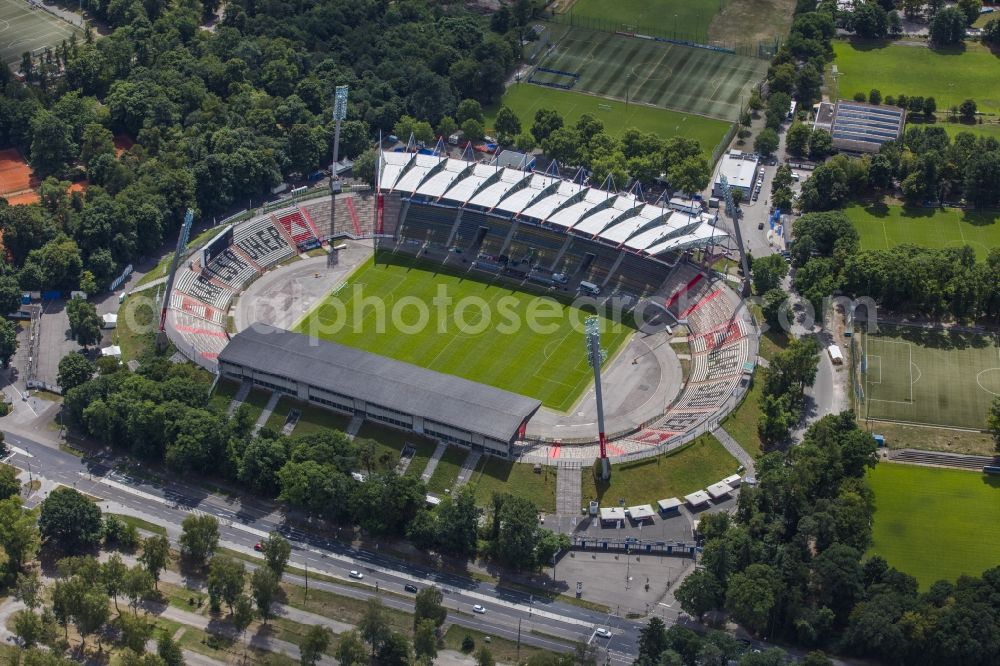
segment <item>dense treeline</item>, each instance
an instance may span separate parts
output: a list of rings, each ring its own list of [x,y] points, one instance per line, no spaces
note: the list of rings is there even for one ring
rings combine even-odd
[[[991,249],[984,261],[976,261],[975,251],[969,246],[934,249],[906,244],[883,250],[861,250],[857,231],[842,212],[808,213],[795,221],[793,229],[795,241],[791,251],[796,266],[795,283],[800,293],[812,303],[817,312],[821,312],[823,298],[841,291],[853,297],[872,297],[879,307],[896,312],[934,317],[950,316],[960,320],[1000,317],[1000,248]]]
[[[13,81],[7,68],[0,68],[0,148],[17,147],[26,155],[41,185],[41,205],[8,207],[0,200],[0,225],[12,265],[4,264],[2,273],[17,274],[23,289],[77,289],[85,269],[103,289],[124,265],[157,249],[176,229],[189,206],[205,217],[263,196],[284,178],[318,169],[330,160],[332,95],[335,85],[351,85],[347,118],[342,131],[341,154],[351,158],[363,152],[378,129],[389,132],[405,113],[434,123],[455,113],[462,97],[491,102],[501,93],[504,77],[518,55],[520,35],[537,9],[531,0],[520,0],[488,19],[461,5],[416,0],[394,4],[365,0],[283,3],[230,2],[215,31],[200,30],[199,23],[218,8],[218,0],[168,2],[89,0],[90,11],[117,29],[105,38],[70,39],[39,60],[22,62],[26,82]],[[125,133],[137,143],[119,157],[112,136]],[[87,177],[88,192],[68,194],[69,181]]]
[[[858,428],[853,412],[825,417],[809,428],[800,444],[784,453],[768,453],[757,461],[757,486],[742,489],[734,520],[724,513],[702,517],[701,529],[705,536],[702,566],[681,583],[676,594],[686,612],[698,617],[713,609],[725,609],[733,619],[759,635],[790,640],[799,644],[874,657],[893,664],[993,664],[1000,648],[1000,568],[989,569],[979,578],[961,577],[956,584],[941,580],[921,595],[913,577],[889,567],[880,556],[863,557],[870,545],[873,498],[864,476],[876,461],[874,439]]]
[[[312,516],[347,525],[356,525],[370,535],[408,537],[423,548],[460,557],[474,557],[479,551],[479,539],[487,543],[485,553],[512,567],[530,569],[547,562],[566,540],[538,527],[538,508],[522,498],[500,493],[491,499],[482,528],[479,523],[484,511],[476,506],[473,488],[460,488],[432,511],[426,509],[426,488],[418,476],[397,474],[398,454],[364,438],[349,439],[343,432],[330,430],[288,437],[265,428],[253,435],[253,418],[244,405],[231,417],[207,407],[209,385],[203,373],[190,365],[172,364],[162,358],[149,358],[136,374],[109,364],[92,380],[93,367],[78,369],[75,363],[60,364],[60,373],[74,385],[66,391],[64,406],[68,423],[103,444],[126,450],[137,458],[163,464],[176,473],[211,470],[261,496],[279,499]],[[77,361],[77,354],[65,357]]]

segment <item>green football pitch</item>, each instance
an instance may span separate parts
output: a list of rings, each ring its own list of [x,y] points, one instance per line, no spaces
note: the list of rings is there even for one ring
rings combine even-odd
[[[567,124],[573,124],[584,114],[590,114],[602,121],[609,135],[619,136],[627,129],[633,127],[644,132],[653,132],[665,139],[675,136],[683,136],[698,140],[706,159],[710,157],[714,148],[723,139],[731,123],[695,115],[633,104],[627,106],[623,103],[586,94],[559,90],[525,83],[521,83],[508,88],[501,101],[517,115],[526,131],[531,127],[536,112],[543,108],[558,111]],[[491,126],[497,109],[491,109],[486,118],[487,127]]]
[[[846,209],[846,214],[858,231],[863,249],[886,249],[904,243],[933,248],[958,247],[968,245],[975,249],[978,258],[984,261],[990,249],[1000,247],[1000,212],[978,212],[955,209],[914,208],[875,204],[865,207],[853,206]]]
[[[861,368],[865,403],[861,412],[862,417],[933,425],[980,429],[985,427],[986,415],[995,397],[1000,396],[1000,351],[993,336],[910,327],[894,327],[880,325],[877,333],[862,334],[859,338],[864,354]]]
[[[569,409],[590,384],[593,376],[585,358],[582,324],[588,313],[551,298],[484,281],[471,274],[416,260],[382,253],[359,268],[340,289],[330,295],[294,327],[296,331],[538,399],[547,407],[563,411]],[[602,343],[610,359],[634,331],[629,320],[618,324],[602,317]]]
[[[961,574],[976,575],[998,564],[997,555],[1000,551],[1000,478],[986,476],[975,472],[886,463],[881,463],[869,472],[868,479],[875,496],[872,552],[885,558],[890,565],[915,577],[924,590],[939,579],[955,580]]]
[[[613,3],[602,0],[576,0],[566,15],[573,25],[609,30],[619,30],[703,42],[707,42],[707,31],[712,19],[723,7],[725,0],[619,0]]]
[[[703,49],[574,28],[566,34],[539,62],[540,67],[580,74],[574,89],[606,97],[659,107],[732,121],[737,120],[742,103],[748,100],[753,83],[763,79],[768,65],[764,60]]]
[[[22,53],[48,46],[53,47],[68,39],[77,29],[66,22],[41,9],[31,9],[26,0],[0,0],[0,62],[5,66],[20,61]]]
[[[975,100],[980,110],[996,114],[1000,109],[1000,58],[984,47],[974,42],[969,42],[959,49],[935,50],[921,46],[890,45],[884,42],[873,43],[833,41],[836,58],[833,64],[837,69],[836,83],[839,97],[849,99],[857,92],[867,93],[872,89],[879,89],[884,99],[887,95],[934,96],[938,109],[945,110],[968,99]]]

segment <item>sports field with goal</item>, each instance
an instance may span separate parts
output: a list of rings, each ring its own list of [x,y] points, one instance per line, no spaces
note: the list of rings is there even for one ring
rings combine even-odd
[[[380,253],[360,267],[344,285],[321,302],[294,327],[296,331],[538,399],[546,406],[563,412],[572,406],[592,381],[592,371],[586,362],[582,324],[588,313],[549,297],[517,290],[477,279],[476,275],[417,260]],[[602,344],[611,359],[633,332],[630,319],[620,324],[602,318]]]
[[[608,2],[604,0],[576,0],[566,14],[574,25],[632,32],[705,42],[709,25],[714,17],[727,2],[723,0],[620,0],[616,2]]]
[[[609,135],[619,136],[627,129],[633,127],[643,132],[655,132],[662,140],[675,136],[683,136],[698,140],[706,159],[710,157],[713,150],[725,135],[731,123],[701,116],[634,104],[626,105],[622,102],[601,98],[593,95],[522,83],[509,87],[500,102],[512,109],[521,121],[524,131],[530,130],[536,112],[543,108],[558,111],[568,125],[575,124],[582,114],[590,114],[602,121]],[[487,113],[486,126],[491,128],[496,112],[495,107]]]
[[[588,92],[605,97],[645,104],[732,121],[736,121],[742,104],[748,100],[752,84],[763,79],[768,64],[763,60],[704,49],[575,28],[566,34],[539,62],[539,67],[580,74],[573,90]]]
[[[979,260],[984,260],[992,248],[1000,247],[1000,211],[967,211],[956,208],[933,208],[890,206],[882,204],[873,204],[868,206],[851,206],[844,211],[858,232],[862,249],[887,249],[904,243],[937,249],[970,245],[976,252]]]
[[[20,61],[23,53],[27,51],[31,52],[44,47],[55,47],[64,40],[68,40],[73,33],[79,31],[68,23],[39,8],[32,9],[26,0],[0,0],[0,63],[7,65]]]
[[[961,574],[980,575],[984,570],[997,565],[997,555],[1000,551],[1000,478],[986,476],[976,472],[887,463],[879,463],[867,476],[875,498],[872,552],[885,558],[890,565],[915,577],[923,590],[939,579],[956,580]]]
[[[860,410],[860,417],[941,426],[981,429],[985,427],[986,414],[994,398],[1000,395],[1000,349],[994,336],[905,326],[880,325],[877,333],[861,333],[855,338],[863,351],[861,375],[865,403]]]
[[[840,98],[850,99],[857,92],[867,93],[872,89],[878,89],[884,98],[888,95],[933,96],[940,111],[969,99],[975,100],[980,111],[996,113],[1000,110],[1000,58],[985,47],[969,40],[961,47],[945,49],[931,49],[921,45],[899,45],[888,42],[871,42],[834,40],[833,46],[836,57],[833,63],[837,68],[836,85]],[[827,75],[828,83],[835,79]]]

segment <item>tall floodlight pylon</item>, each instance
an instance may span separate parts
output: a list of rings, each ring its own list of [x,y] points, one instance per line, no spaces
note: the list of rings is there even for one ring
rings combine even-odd
[[[344,85],[335,87],[333,114],[333,118],[335,122],[335,128],[332,159],[330,174],[331,207],[329,233],[326,240],[332,239],[335,229],[335,217],[336,195],[341,192],[342,186],[337,170],[339,159],[339,147],[341,124],[346,117],[346,107],[348,95],[348,86]]]
[[[595,394],[597,413],[599,436],[601,468],[601,480],[608,480],[610,476],[610,462],[607,456],[601,377],[601,367],[607,356],[606,351],[600,347],[600,319],[596,316],[590,316],[585,321],[586,347],[588,363],[593,369],[595,382]]]

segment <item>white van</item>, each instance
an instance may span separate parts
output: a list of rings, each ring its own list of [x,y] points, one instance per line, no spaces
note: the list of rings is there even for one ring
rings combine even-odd
[[[594,296],[600,295],[600,287],[593,283],[585,281],[581,281],[579,285],[579,290]]]

